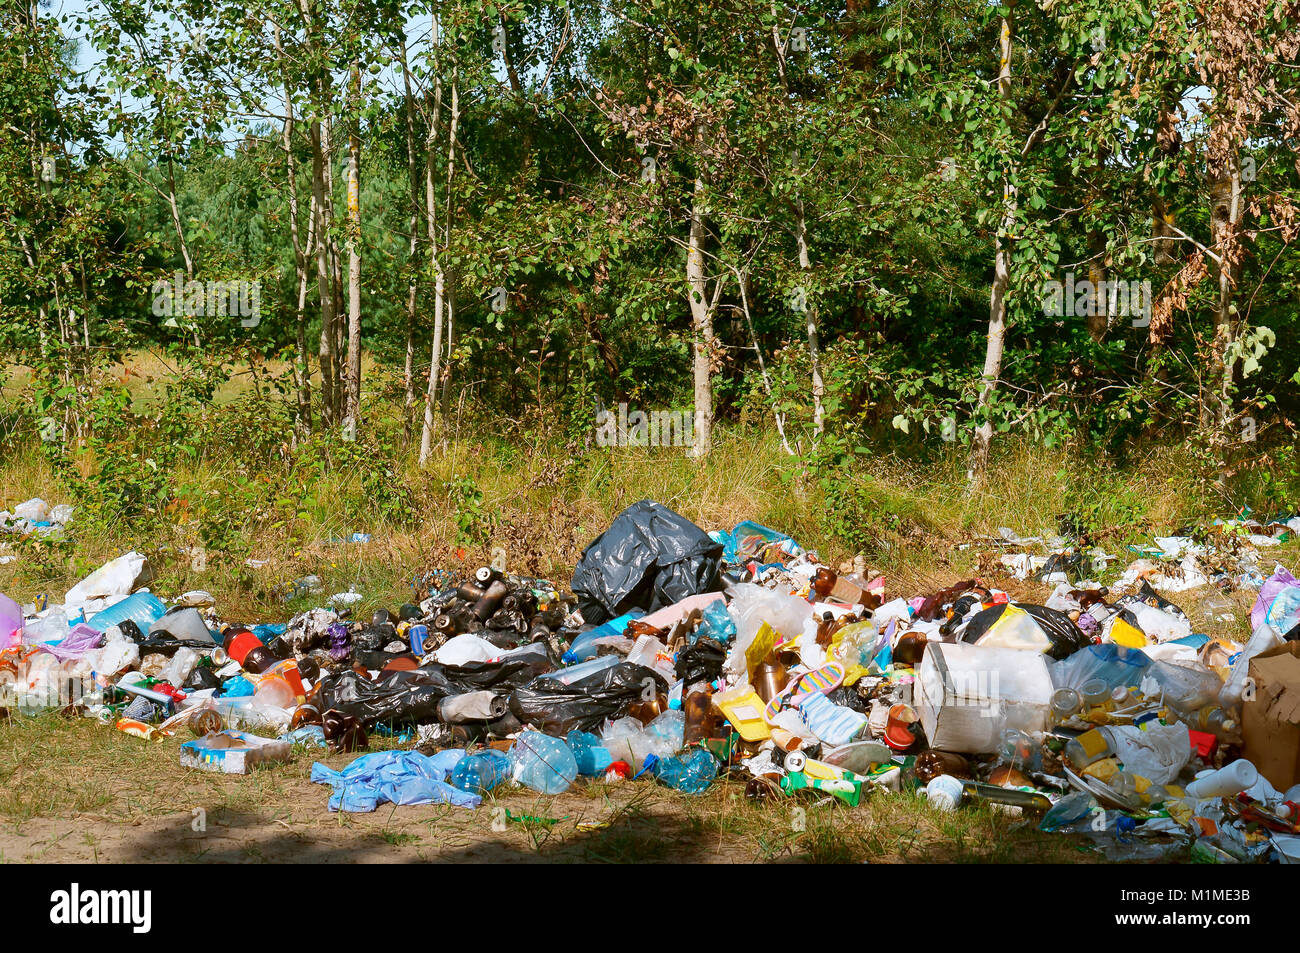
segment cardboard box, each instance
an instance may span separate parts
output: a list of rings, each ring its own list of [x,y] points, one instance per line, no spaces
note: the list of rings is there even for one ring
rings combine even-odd
[[[290,742],[264,738],[236,730],[226,730],[183,743],[180,753],[180,763],[184,766],[228,774],[247,774],[255,765],[283,763],[289,759],[291,750]]]
[[[1283,792],[1300,781],[1300,643],[1288,642],[1280,646],[1262,652],[1249,661],[1249,679],[1243,699],[1242,716],[1243,754],[1276,789]]]

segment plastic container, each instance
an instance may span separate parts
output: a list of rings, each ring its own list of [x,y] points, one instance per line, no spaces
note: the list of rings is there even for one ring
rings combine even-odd
[[[636,609],[623,615],[616,617],[577,635],[561,659],[566,663],[583,662],[596,656],[599,647],[595,644],[598,639],[617,636],[623,633],[630,622],[645,615],[644,611]]]
[[[510,776],[511,766],[510,758],[504,753],[493,749],[486,749],[475,753],[467,755],[458,762],[453,769],[450,778],[450,784],[460,790],[470,793],[481,794],[492,790]]]
[[[87,623],[93,628],[103,633],[112,626],[130,620],[137,626],[142,634],[147,634],[154,622],[165,614],[166,606],[150,592],[137,592],[92,616]]]
[[[917,672],[915,707],[932,748],[973,754],[996,751],[1006,728],[1016,728],[1033,736],[1048,727],[1053,686],[1044,654],[1024,650],[953,643],[929,642]]]
[[[1086,732],[1067,742],[1064,751],[1065,756],[1075,768],[1081,770],[1095,762],[1114,755],[1115,751],[1112,738],[1108,729],[1101,727]]]
[[[1053,694],[1051,700],[1051,713],[1052,721],[1058,724],[1068,719],[1081,710],[1083,701],[1079,692],[1073,688],[1063,687],[1056,690]]]
[[[554,795],[567,790],[577,776],[578,770],[575,755],[564,740],[528,729],[519,735],[509,753],[513,781],[539,793]]]

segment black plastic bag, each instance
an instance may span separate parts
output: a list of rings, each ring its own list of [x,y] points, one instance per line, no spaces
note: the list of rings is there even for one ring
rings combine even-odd
[[[636,608],[651,612],[695,594],[721,590],[720,569],[723,545],[711,539],[706,532],[681,515],[654,501],[641,500],[615,516],[608,529],[587,546],[574,572],[571,585],[585,620],[597,624]]]
[[[682,649],[678,653],[674,673],[688,685],[698,681],[713,681],[720,676],[727,652],[726,648],[715,640],[708,637],[700,637],[697,642]]]
[[[438,704],[444,698],[472,691],[490,689],[505,693],[527,684],[542,672],[553,668],[551,661],[537,652],[489,663],[475,663],[454,667],[430,664],[414,670],[387,671],[371,682],[351,670],[323,678],[320,683],[320,709],[334,709],[357,718],[367,729],[377,723],[402,724],[424,724],[438,721]]]
[[[1074,624],[1066,614],[1037,604],[1013,603],[1016,607],[1027,613],[1039,625],[1051,644],[1051,648],[1046,654],[1057,660],[1063,659],[1091,643],[1090,639]],[[977,613],[969,619],[960,635],[960,641],[973,644],[985,635],[1011,603],[992,606]]]
[[[605,720],[619,717],[625,713],[628,707],[648,695],[668,691],[668,683],[654,670],[632,663],[623,662],[568,685],[551,678],[541,677],[514,692],[510,700],[510,710],[520,722],[531,725],[548,734],[561,737],[574,729],[597,732]]]

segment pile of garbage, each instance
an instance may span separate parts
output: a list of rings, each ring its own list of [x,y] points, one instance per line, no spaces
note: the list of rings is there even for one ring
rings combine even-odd
[[[369,811],[381,803],[479,805],[485,794],[508,784],[555,796],[576,784],[652,782],[694,795],[730,783],[758,801],[800,797],[848,805],[916,790],[941,811],[982,803],[1023,817],[1044,831],[1081,834],[1116,859],[1188,856],[1221,863],[1300,860],[1300,583],[1280,565],[1266,578],[1257,571],[1258,547],[1296,528],[1288,523],[1233,528],[1231,548],[1201,539],[1159,540],[1108,588],[1081,577],[1099,565],[1088,549],[1003,533],[1003,545],[1039,544],[1053,551],[1020,563],[1055,588],[1044,604],[1027,603],[971,577],[934,592],[899,597],[859,560],[833,569],[788,536],[752,522],[710,534],[661,504],[644,500],[623,511],[584,551],[567,589],[492,567],[429,575],[411,603],[353,620],[351,597],[300,613],[285,624],[246,625],[219,619],[210,593],[190,591],[166,604],[150,591],[147,559],[134,551],[113,560],[73,587],[59,605],[0,598],[0,706],[22,714],[58,708],[152,742],[181,737],[179,761],[188,768],[238,774],[288,760],[294,745],[360,753],[379,735],[390,742],[338,770],[316,762],[310,777],[331,788],[330,810]],[[1158,590],[1196,571],[1205,578],[1200,617],[1233,617],[1224,589],[1256,591],[1248,640],[1211,637]],[[1217,555],[1232,548],[1231,570]]]

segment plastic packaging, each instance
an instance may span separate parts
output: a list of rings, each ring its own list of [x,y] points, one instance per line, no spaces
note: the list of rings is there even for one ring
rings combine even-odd
[[[957,643],[930,642],[917,672],[915,706],[931,746],[943,750],[976,753],[995,751],[1006,728],[1016,728],[1033,736],[1047,729],[1053,688],[1045,655],[1016,649],[995,648]]]
[[[112,596],[124,596],[139,584],[143,585],[148,581],[144,578],[149,574],[146,557],[139,552],[131,551],[115,558],[93,572],[66,592],[64,602],[69,605],[80,605],[94,599]]]
[[[520,734],[509,752],[513,781],[540,793],[554,795],[566,791],[577,776],[578,770],[574,754],[565,741],[530,729]]]
[[[657,502],[642,500],[626,508],[612,520],[609,528],[586,547],[572,577],[571,586],[586,621],[599,623],[636,607],[650,612],[673,604],[688,596],[720,590],[720,563],[724,547],[688,519]]]
[[[1265,622],[1257,626],[1233,666],[1217,698],[1224,708],[1234,708],[1241,703],[1243,691],[1249,672],[1249,665],[1252,658],[1265,651],[1283,645],[1283,640],[1276,630]]]
[[[1149,696],[1156,694],[1167,704],[1180,713],[1194,712],[1217,700],[1224,686],[1223,681],[1213,671],[1198,663],[1177,664],[1157,660],[1148,670],[1141,686],[1143,693]]]
[[[1111,643],[1088,646],[1060,661],[1049,663],[1049,669],[1053,683],[1056,687],[1078,689],[1086,682],[1095,678],[1101,679],[1109,690],[1119,686],[1137,687],[1143,676],[1152,663],[1151,659],[1139,649],[1127,648]]]
[[[179,648],[162,672],[162,679],[177,687],[181,687],[196,666],[199,656],[196,650],[186,647]]]

